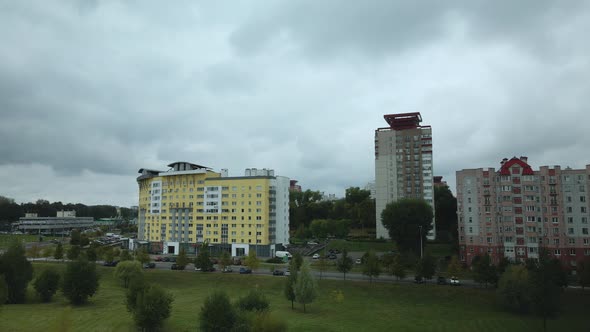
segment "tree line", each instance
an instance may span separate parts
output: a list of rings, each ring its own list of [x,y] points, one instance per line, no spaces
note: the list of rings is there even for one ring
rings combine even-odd
[[[12,222],[18,221],[19,217],[24,217],[26,213],[35,213],[40,217],[56,217],[58,211],[75,211],[77,217],[91,217],[95,219],[105,218],[109,218],[117,216],[117,207],[110,205],[93,205],[89,206],[79,203],[69,203],[55,202],[51,203],[46,200],[40,199],[35,202],[31,202],[18,204],[11,198],[0,196],[0,224],[8,225]],[[129,220],[136,217],[136,213],[129,208],[121,207],[120,210],[122,219]]]

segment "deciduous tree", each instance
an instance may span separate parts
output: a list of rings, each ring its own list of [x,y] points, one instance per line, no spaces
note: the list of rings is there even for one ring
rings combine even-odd
[[[36,291],[43,302],[50,302],[53,295],[57,292],[59,288],[60,274],[53,270],[47,269],[42,272],[35,280],[33,284]]]
[[[284,289],[284,293],[287,300],[291,301],[292,305],[292,309],[294,309],[294,302],[296,298],[295,287],[297,280],[298,275],[298,271],[295,267],[293,261],[291,263],[290,271],[290,275],[287,277]]]
[[[124,287],[128,289],[130,281],[142,277],[143,273],[141,264],[137,261],[123,261],[118,263],[115,269],[114,274],[116,278],[120,279]]]
[[[135,296],[135,304],[128,304],[128,308],[132,308],[131,312],[135,321],[136,325],[142,329],[142,331],[156,331],[160,329],[163,324],[164,320],[170,316],[173,299],[172,295],[164,290],[161,286],[152,284],[150,285],[146,285],[139,290]]]
[[[0,255],[0,274],[4,275],[5,282],[8,288],[8,298],[7,302],[12,304],[21,303],[25,301],[27,287],[33,276],[33,267],[26,257],[24,248],[17,242],[13,242],[4,254]]]
[[[399,250],[403,252],[412,251],[418,255],[421,251],[420,244],[426,243],[426,235],[432,228],[433,211],[430,205],[424,199],[404,198],[397,201],[389,203],[382,212],[381,221],[386,229],[387,229],[391,239],[395,241]],[[423,237],[421,242],[420,235]]]
[[[257,258],[256,253],[254,250],[250,250],[246,259],[245,265],[250,269],[253,271],[259,267],[260,263],[259,259]]]
[[[237,319],[237,314],[235,309],[231,304],[229,299],[226,293],[219,291],[217,291],[206,298],[199,315],[200,329],[206,332],[229,331],[233,329]]]
[[[67,264],[63,278],[62,291],[67,299],[74,305],[80,305],[85,303],[89,298],[95,294],[99,286],[98,277],[96,270],[96,265],[85,260],[75,260]]]
[[[301,268],[298,275],[297,280],[295,287],[295,295],[297,303],[303,304],[304,310],[304,314],[306,311],[306,305],[313,302],[317,296],[318,291],[317,288],[317,284],[314,278],[312,277],[310,269],[308,264],[304,263]]]
[[[345,281],[346,277],[346,273],[348,273],[352,268],[354,263],[351,257],[348,256],[348,253],[346,249],[344,249],[340,258],[336,260],[336,265],[339,272],[343,273],[343,278]]]
[[[61,242],[60,241],[57,245],[57,246],[54,253],[54,258],[59,260],[63,258],[63,246]]]
[[[179,253],[176,263],[178,267],[182,270],[184,270],[187,265],[188,265],[189,261],[185,250],[184,247],[181,247]]]
[[[372,283],[373,278],[379,276],[381,272],[381,268],[380,264],[379,259],[373,250],[369,251],[365,254],[365,259],[363,263],[362,270],[363,274],[369,276],[370,280],[370,283]]]
[[[524,266],[510,266],[500,278],[498,288],[496,292],[498,301],[501,306],[510,311],[518,313],[526,313],[529,309],[531,300],[530,295],[530,290],[528,272]]]

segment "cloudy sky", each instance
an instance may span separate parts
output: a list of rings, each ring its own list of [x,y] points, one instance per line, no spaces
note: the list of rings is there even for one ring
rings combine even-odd
[[[136,205],[137,196],[136,171],[143,167],[165,170],[168,163],[181,160],[230,170],[230,175],[241,175],[246,167],[273,168],[279,174],[299,180],[303,187],[343,196],[346,187],[363,186],[374,177],[374,129],[385,126],[383,114],[419,111],[433,130],[435,174],[442,175],[454,187],[456,169],[498,166],[501,158],[526,155],[533,167],[556,164],[580,168],[590,163],[590,42],[590,1],[437,1],[185,1],[18,1],[0,1],[0,194],[21,202],[39,199],[92,204]]]

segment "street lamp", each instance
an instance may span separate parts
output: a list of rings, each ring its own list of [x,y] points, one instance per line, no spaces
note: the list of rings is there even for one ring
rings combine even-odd
[[[420,243],[420,250],[421,256],[420,256],[422,259],[423,255],[423,245],[422,240],[423,242],[422,233],[422,226],[417,226],[419,227]]]

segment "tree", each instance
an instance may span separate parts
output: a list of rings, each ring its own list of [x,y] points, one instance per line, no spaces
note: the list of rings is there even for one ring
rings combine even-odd
[[[348,256],[348,253],[346,249],[344,249],[340,258],[336,260],[336,264],[338,271],[343,273],[343,278],[345,281],[346,277],[346,273],[348,273],[352,268],[354,263],[351,257]]]
[[[416,274],[430,280],[434,275],[436,272],[436,264],[435,259],[429,254],[425,254],[419,261],[417,265],[416,272]]]
[[[457,278],[461,277],[462,273],[462,269],[458,259],[456,256],[453,256],[448,266],[447,267],[447,271],[448,277],[457,277]]]
[[[114,273],[115,277],[119,279],[123,282],[123,287],[128,288],[130,281],[142,277],[143,273],[141,264],[137,261],[123,261],[118,263],[115,269]]]
[[[246,259],[245,265],[246,265],[249,269],[254,270],[258,268],[260,264],[260,262],[258,259],[254,250],[250,250]]]
[[[312,303],[318,295],[317,285],[315,280],[312,276],[308,263],[304,263],[301,267],[295,286],[295,295],[297,303],[303,304],[305,314],[306,310],[306,304]]]
[[[86,250],[86,258],[91,262],[96,262],[97,258],[97,250],[95,246],[91,246],[87,249]]]
[[[82,234],[80,237],[79,245],[83,247],[89,245],[90,243],[90,241],[87,235],[86,234]]]
[[[316,219],[312,221],[310,225],[310,229],[314,237],[321,240],[322,239],[326,239],[328,235],[328,224],[327,220],[321,219]]]
[[[523,266],[510,266],[500,278],[498,288],[496,292],[498,301],[500,305],[509,311],[519,313],[524,313],[529,310],[530,302],[529,278],[527,269]]]
[[[121,251],[120,256],[120,260],[121,262],[125,261],[129,261],[133,260],[133,259],[129,251],[130,250],[125,249]]]
[[[154,331],[159,330],[163,324],[164,320],[170,316],[173,299],[172,295],[167,292],[159,285],[145,285],[136,292],[134,303],[128,303],[128,307],[133,316],[136,325],[142,329],[142,331]]]
[[[105,262],[111,262],[113,261],[115,257],[114,252],[112,247],[106,247],[103,251],[102,255]]]
[[[81,234],[79,230],[75,229],[70,232],[70,245],[75,246],[77,246],[81,244]]]
[[[337,238],[346,238],[346,236],[348,236],[350,230],[351,222],[351,221],[347,219],[333,220],[335,219],[330,219],[326,221],[328,229],[328,234],[330,234]]]
[[[81,250],[79,246],[77,245],[71,245],[71,246],[67,252],[67,258],[70,260],[74,260],[79,258]]]
[[[488,284],[496,284],[498,279],[497,270],[495,266],[491,262],[490,256],[487,253],[483,256],[477,256],[473,259],[472,263],[473,277],[476,282],[483,284],[487,287]]]
[[[406,277],[406,273],[405,268],[403,264],[403,260],[401,255],[398,253],[396,253],[393,258],[392,264],[390,268],[390,272],[393,276],[397,277],[398,280],[403,279]]]
[[[13,242],[9,247],[5,253],[0,256],[0,275],[4,275],[4,279],[8,288],[8,298],[7,302],[12,304],[23,303],[25,300],[27,287],[33,276],[33,268],[31,264],[25,256],[25,249],[17,242]]]
[[[185,249],[182,247],[181,246],[179,253],[176,263],[178,267],[183,271],[188,264],[189,262]]]
[[[296,252],[293,256],[292,261],[292,266],[295,270],[299,271],[303,262],[303,257],[301,253],[300,252]]]
[[[256,315],[252,323],[252,331],[261,332],[286,332],[288,329],[287,325],[285,321],[278,318],[269,312],[263,312]]]
[[[145,264],[150,262],[151,260],[151,259],[145,248],[142,247],[137,251],[136,258],[141,264]]]
[[[298,274],[298,270],[295,267],[294,261],[291,261],[290,275],[287,277],[284,289],[284,293],[287,300],[291,301],[292,305],[292,309],[294,309],[294,302],[296,298],[295,290],[295,286],[297,281]]]
[[[213,264],[210,259],[209,254],[208,248],[208,244],[204,243],[198,251],[197,257],[195,259],[194,264],[196,268],[201,269],[205,271],[210,271],[213,266]]]
[[[373,277],[377,277],[379,276],[381,272],[381,268],[380,264],[379,259],[375,253],[373,250],[366,252],[365,256],[365,260],[363,263],[362,270],[363,274],[369,276],[370,280],[370,283],[372,283]]]
[[[53,270],[49,269],[43,271],[35,280],[33,284],[36,291],[40,297],[43,302],[50,302],[52,297],[56,293],[59,288],[60,274]]]
[[[229,252],[227,251],[223,251],[221,256],[220,259],[219,263],[222,270],[231,265],[232,264],[232,260]]]
[[[98,277],[96,270],[96,265],[85,260],[77,260],[68,263],[63,278],[62,291],[64,295],[72,304],[77,305],[84,304],[89,298],[95,294],[99,286]]]
[[[577,266],[577,273],[578,281],[583,290],[586,286],[590,286],[590,259],[586,259],[586,260],[579,262]]]
[[[530,292],[532,307],[534,312],[543,318],[543,322],[544,330],[546,330],[546,319],[556,313],[560,302],[561,284],[561,276],[562,270],[558,260],[556,265],[551,261],[556,259],[550,257],[549,253],[546,249],[541,248],[538,261],[531,262],[527,262],[527,267],[529,276]]]
[[[325,253],[324,253],[320,255],[318,262],[318,267],[320,274],[320,280],[322,279],[323,273],[323,272],[327,271],[328,266],[328,262],[326,258]]]
[[[0,274],[0,306],[7,302],[8,298],[8,288],[4,275]]]
[[[212,331],[210,332],[223,331],[231,331],[237,320],[237,314],[226,293],[219,291],[217,291],[206,298],[199,314],[200,329],[205,332]]]
[[[437,235],[437,240],[457,242],[457,200],[453,195],[448,186],[435,186],[434,189],[435,211],[435,215]]]
[[[57,246],[54,253],[54,258],[59,260],[63,258],[63,247],[61,242],[60,241],[57,245]]]
[[[433,211],[429,204],[424,199],[405,198],[387,204],[381,215],[381,220],[385,228],[387,229],[391,239],[395,241],[398,247],[401,252],[412,251],[418,255],[421,251],[420,244],[426,243],[426,235],[432,229]]]

